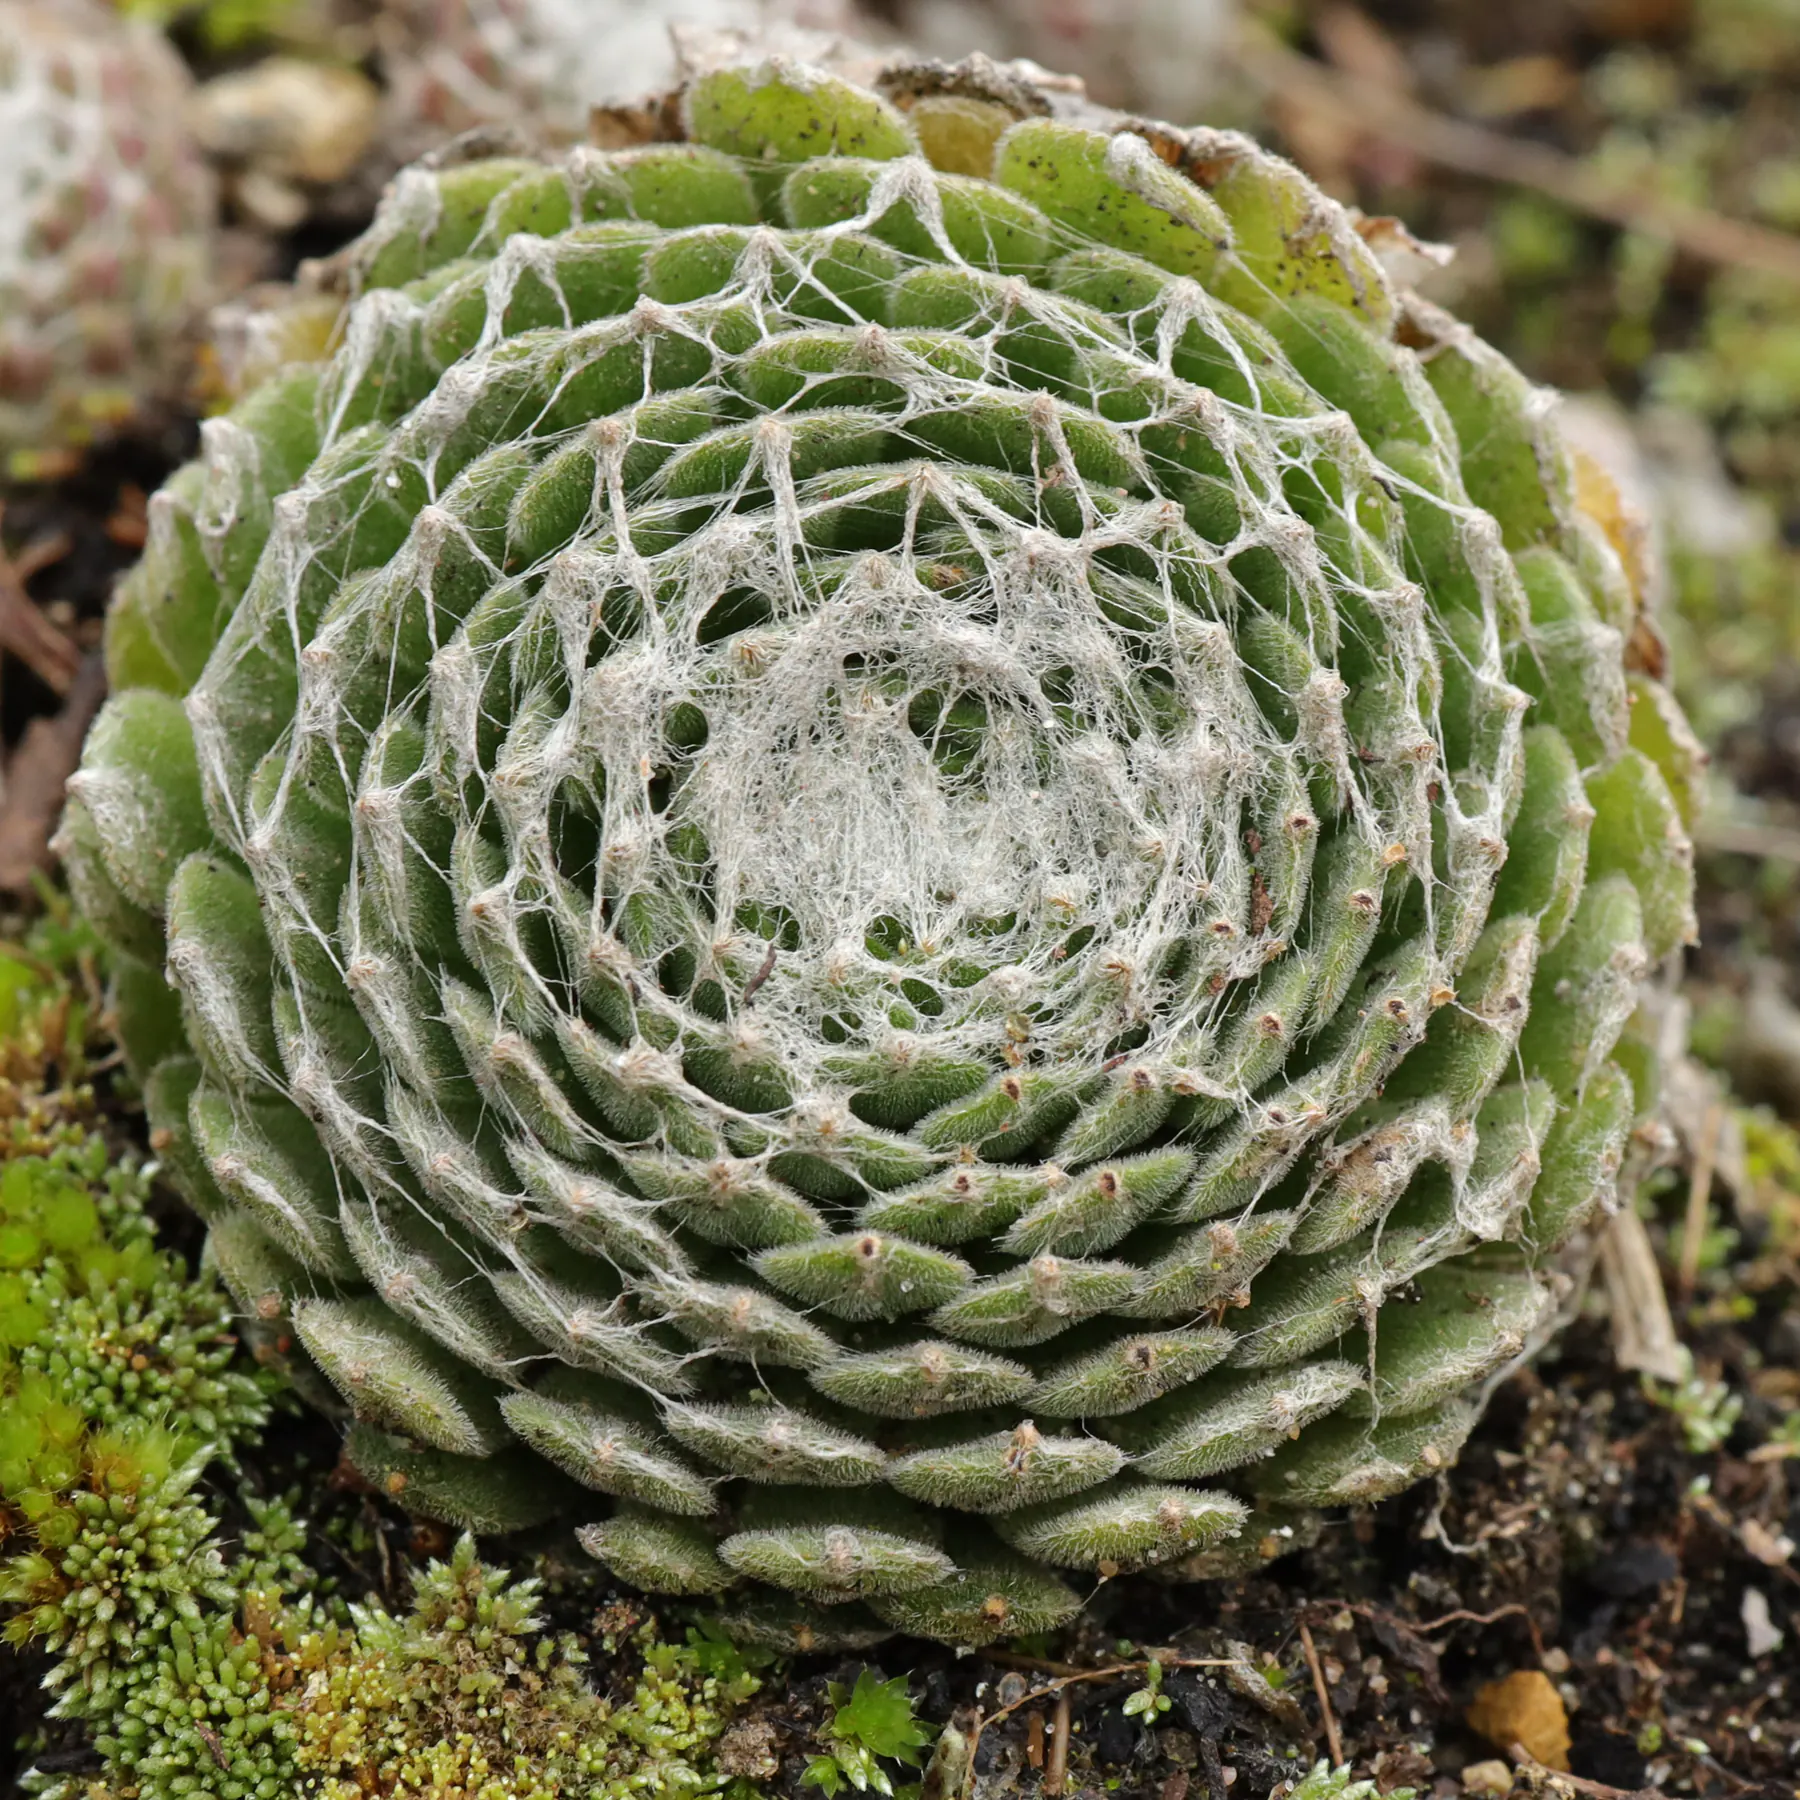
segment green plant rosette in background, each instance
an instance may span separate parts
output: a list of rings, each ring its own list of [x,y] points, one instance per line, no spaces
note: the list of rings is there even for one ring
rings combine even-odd
[[[1455,1460],[1484,1384],[1549,1329],[1565,1245],[1608,1209],[1655,1067],[1616,1048],[1643,979],[1691,937],[1691,737],[1627,648],[1646,626],[1629,543],[1559,440],[1552,399],[1446,314],[1395,288],[1356,220],[1243,137],[1116,120],[989,64],[891,71],[877,89],[775,61],[702,75],[679,98],[682,142],[407,170],[344,263],[350,295],[330,360],[288,368],[242,400],[152,503],[152,539],[108,623],[114,695],[92,733],[60,840],[79,901],[120,954],[114,1005],[156,1129],[242,1308],[303,1345],[353,1414],[351,1458],[408,1507],[480,1531],[563,1518],[617,1575],[653,1592],[711,1595],[731,1628],[782,1646],[866,1645],[893,1628],[971,1642],[1062,1622],[1098,1575],[1225,1573],[1301,1541],[1317,1508],[1387,1495]]]
[[[88,446],[169,406],[185,385],[194,329],[208,300],[213,274],[214,182],[185,121],[193,84],[175,51],[149,25],[121,19],[99,0],[13,0],[0,13],[0,125],[11,148],[0,173],[0,476],[28,481],[56,473]]]

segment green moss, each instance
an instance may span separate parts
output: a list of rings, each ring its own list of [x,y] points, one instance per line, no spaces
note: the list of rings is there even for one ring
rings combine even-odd
[[[227,1565],[215,1516],[199,1489],[204,1469],[262,1426],[269,1407],[269,1379],[239,1367],[228,1302],[213,1278],[190,1279],[177,1256],[157,1245],[146,1213],[149,1173],[133,1160],[111,1160],[104,1140],[63,1118],[48,1152],[0,1153],[0,1546],[0,1615],[7,1644],[40,1646],[54,1658],[47,1680],[60,1715],[92,1722],[97,1744],[129,1768],[140,1740],[166,1756],[169,1735],[148,1732],[143,1696],[180,1686],[180,1699],[161,1710],[204,1719],[207,1689],[199,1669],[217,1666],[233,1647],[220,1633],[245,1582],[299,1579],[291,1525],[277,1509],[255,1507],[237,1561]]]
[[[108,955],[93,928],[72,910],[66,898],[45,887],[41,896],[47,908],[21,939],[0,942],[0,1157],[77,1142],[93,1112],[93,1094],[89,1079],[89,1054],[108,1049],[101,1024],[101,969]]]
[[[724,1675],[705,1668],[692,1649],[661,1642],[653,1625],[642,1626],[623,1644],[611,1636],[600,1640],[607,1655],[638,1664],[623,1699],[595,1693],[583,1675],[587,1654],[573,1635],[548,1630],[539,1612],[541,1584],[480,1563],[467,1536],[447,1563],[433,1563],[419,1578],[410,1613],[395,1617],[376,1607],[355,1609],[355,1630],[305,1633],[294,1645],[289,1666],[297,1695],[288,1708],[305,1792],[333,1800],[402,1793],[437,1800],[478,1793],[493,1800],[551,1800],[558,1795],[613,1800],[636,1794],[681,1797],[717,1792],[726,1785],[710,1754],[733,1712],[760,1684],[745,1671]]]
[[[187,1440],[222,1447],[260,1426],[268,1412],[269,1380],[236,1366],[229,1300],[213,1279],[191,1280],[177,1257],[156,1245],[145,1209],[151,1184],[145,1167],[129,1160],[111,1162],[103,1139],[90,1135],[0,1163],[0,1519],[37,1521],[93,1478],[92,1459],[105,1434],[149,1427],[159,1420],[177,1420]]]
[[[205,1460],[175,1434],[150,1426],[94,1433],[83,1448],[85,1484],[67,1497],[48,1498],[41,1489],[26,1495],[23,1506],[37,1547],[12,1558],[0,1572],[0,1605],[14,1610],[3,1631],[13,1645],[38,1643],[58,1656],[46,1683],[63,1695],[57,1710],[79,1717],[103,1713],[116,1691],[131,1686],[147,1659],[156,1655],[176,1623],[197,1623],[202,1602],[222,1603],[231,1597],[223,1561],[213,1540],[214,1518],[192,1492]]]
[[[600,1646],[632,1672],[623,1698],[616,1668],[605,1697],[585,1680],[586,1647],[539,1617],[540,1583],[477,1562],[472,1538],[421,1575],[409,1612],[335,1606],[318,1581],[292,1501],[238,1496],[243,1520],[227,1535],[203,1477],[258,1427],[268,1409],[264,1378],[233,1367],[223,1303],[210,1281],[186,1282],[143,1220],[143,1171],[106,1162],[101,1143],[0,1165],[0,1254],[8,1255],[4,1403],[0,1408],[0,1485],[12,1555],[0,1567],[4,1641],[49,1651],[56,1715],[88,1722],[104,1778],[38,1785],[53,1800],[285,1800],[302,1793],[333,1800],[377,1794],[519,1800],[710,1794],[726,1785],[710,1755],[732,1712],[760,1684],[740,1661],[660,1642],[653,1625]]]
[[[281,1596],[313,1578],[302,1558],[306,1534],[285,1499],[247,1502],[250,1524],[237,1538],[237,1556],[226,1573],[229,1592],[225,1604],[199,1607],[197,1616],[173,1618],[151,1661],[113,1704],[96,1712],[95,1744],[113,1777],[122,1777],[144,1795],[204,1792],[217,1800],[286,1800],[294,1791],[293,1731],[275,1696],[281,1674],[279,1620],[292,1632],[311,1611],[297,1613]]]
[[[133,1156],[116,1156],[101,1132],[87,1065],[101,976],[95,939],[49,894],[47,912],[24,944],[0,948],[0,1539],[0,1636],[13,1647],[36,1646],[54,1658],[47,1679],[58,1715],[90,1722],[104,1754],[129,1768],[143,1742],[192,1772],[195,1758],[145,1723],[145,1695],[180,1692],[163,1711],[204,1722],[207,1703],[202,1671],[237,1657],[236,1634],[223,1633],[245,1581],[298,1580],[291,1525],[276,1508],[254,1506],[235,1562],[227,1563],[215,1514],[200,1490],[203,1471],[255,1433],[268,1417],[273,1379],[242,1366],[228,1297],[212,1275],[192,1276],[180,1256],[157,1242],[150,1214],[152,1168]]]

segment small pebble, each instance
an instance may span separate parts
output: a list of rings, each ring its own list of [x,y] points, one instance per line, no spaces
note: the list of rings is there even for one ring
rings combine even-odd
[[[1740,1606],[1740,1617],[1745,1631],[1749,1656],[1755,1660],[1771,1654],[1780,1648],[1784,1640],[1784,1632],[1774,1623],[1768,1598],[1759,1588],[1745,1587]]]
[[[1503,1795],[1511,1791],[1514,1781],[1513,1772],[1505,1760],[1491,1759],[1470,1764],[1463,1769],[1461,1777],[1463,1791],[1470,1794]]]
[[[190,115],[194,134],[208,153],[234,168],[233,190],[240,204],[260,217],[267,213],[279,224],[307,211],[304,188],[330,185],[347,177],[368,149],[376,127],[380,97],[372,82],[357,70],[277,56],[206,82],[195,96]]]
[[[1554,1682],[1540,1669],[1518,1671],[1480,1688],[1466,1714],[1468,1724],[1495,1748],[1510,1751],[1515,1744],[1537,1762],[1552,1770],[1567,1771],[1571,1744],[1566,1705]]]

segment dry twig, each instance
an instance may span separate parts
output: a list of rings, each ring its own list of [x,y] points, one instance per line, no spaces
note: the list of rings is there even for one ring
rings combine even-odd
[[[1043,1794],[1053,1800],[1062,1795],[1066,1782],[1071,1722],[1071,1706],[1068,1686],[1064,1685],[1057,1692],[1044,1768]]]
[[[1703,816],[1696,824],[1692,834],[1697,847],[1704,852],[1742,855],[1763,860],[1800,863],[1800,830],[1742,820],[1711,819]]]
[[[105,693],[104,665],[97,652],[83,661],[59,711],[51,717],[34,719],[26,730],[8,766],[4,797],[0,802],[0,891],[19,894],[29,889],[34,875],[50,863],[49,841],[61,811],[66,782],[78,765],[83,739]]]
[[[1679,1297],[1684,1305],[1692,1299],[1697,1283],[1716,1159],[1724,1120],[1724,1108],[1721,1101],[1715,1099],[1707,1110],[1694,1152],[1685,1213],[1677,1281]]]
[[[1634,1800],[1634,1791],[1621,1789],[1595,1780],[1552,1769],[1536,1760],[1521,1744],[1514,1743],[1507,1752],[1518,1774],[1534,1788],[1546,1787],[1588,1796],[1593,1800]]]
[[[1309,1668],[1321,1714],[1322,1725],[1332,1766],[1340,1767],[1344,1760],[1341,1738],[1330,1700],[1329,1691],[1322,1664],[1308,1624],[1303,1620],[1298,1623],[1298,1632],[1303,1652]]]
[[[1465,1609],[1458,1609],[1442,1615],[1433,1620],[1411,1624],[1410,1628],[1421,1636],[1459,1622],[1488,1625],[1508,1616],[1529,1616],[1529,1610],[1523,1603],[1507,1603],[1482,1615]],[[1359,1612],[1372,1613],[1371,1608],[1355,1608]]]
[[[27,592],[26,584],[35,573],[66,556],[71,545],[65,533],[34,541],[13,558],[0,549],[0,649],[18,657],[60,697],[68,695],[81,664],[81,653],[69,636],[51,623]]]
[[[1791,1559],[1791,1545],[1757,1521],[1735,1519],[1711,1493],[1693,1490],[1687,1497],[1687,1503],[1716,1528],[1730,1536],[1741,1548],[1762,1566],[1770,1569],[1791,1583],[1800,1586],[1800,1570],[1796,1570]]]
[[[1000,1666],[1061,1677],[1085,1677],[1091,1675],[1091,1671],[1074,1664],[1009,1652],[990,1650],[984,1653],[986,1659]]]
[[[1629,1205],[1612,1218],[1600,1236],[1599,1260],[1608,1297],[1614,1356],[1619,1366],[1669,1383],[1684,1378],[1680,1348],[1663,1283],[1644,1223]]]

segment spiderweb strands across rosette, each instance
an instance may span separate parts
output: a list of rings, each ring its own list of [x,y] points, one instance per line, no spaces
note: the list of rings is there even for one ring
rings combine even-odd
[[[1556,1250],[1612,1200],[1640,1089],[1613,1054],[1644,973],[1692,934],[1683,732],[1671,702],[1624,658],[1642,604],[1616,546],[1583,507],[1546,399],[1471,333],[1393,286],[1344,213],[1242,138],[1102,121],[992,65],[898,72],[882,94],[778,62],[699,77],[680,101],[686,142],[404,173],[353,258],[357,292],[330,362],[288,370],[238,406],[155,504],[153,542],[111,619],[116,696],[96,729],[63,836],[83,904],[124,951],[118,1010],[163,1142],[247,1311],[302,1343],[356,1415],[351,1456],[412,1507],[489,1530],[559,1515],[619,1574],[652,1591],[714,1594],[740,1629],[792,1644],[864,1644],[892,1626],[966,1641],[1049,1626],[1111,1571],[1219,1572],[1295,1542],[1314,1508],[1377,1497],[1454,1461],[1482,1383],[1541,1334],[1559,1292]]]

